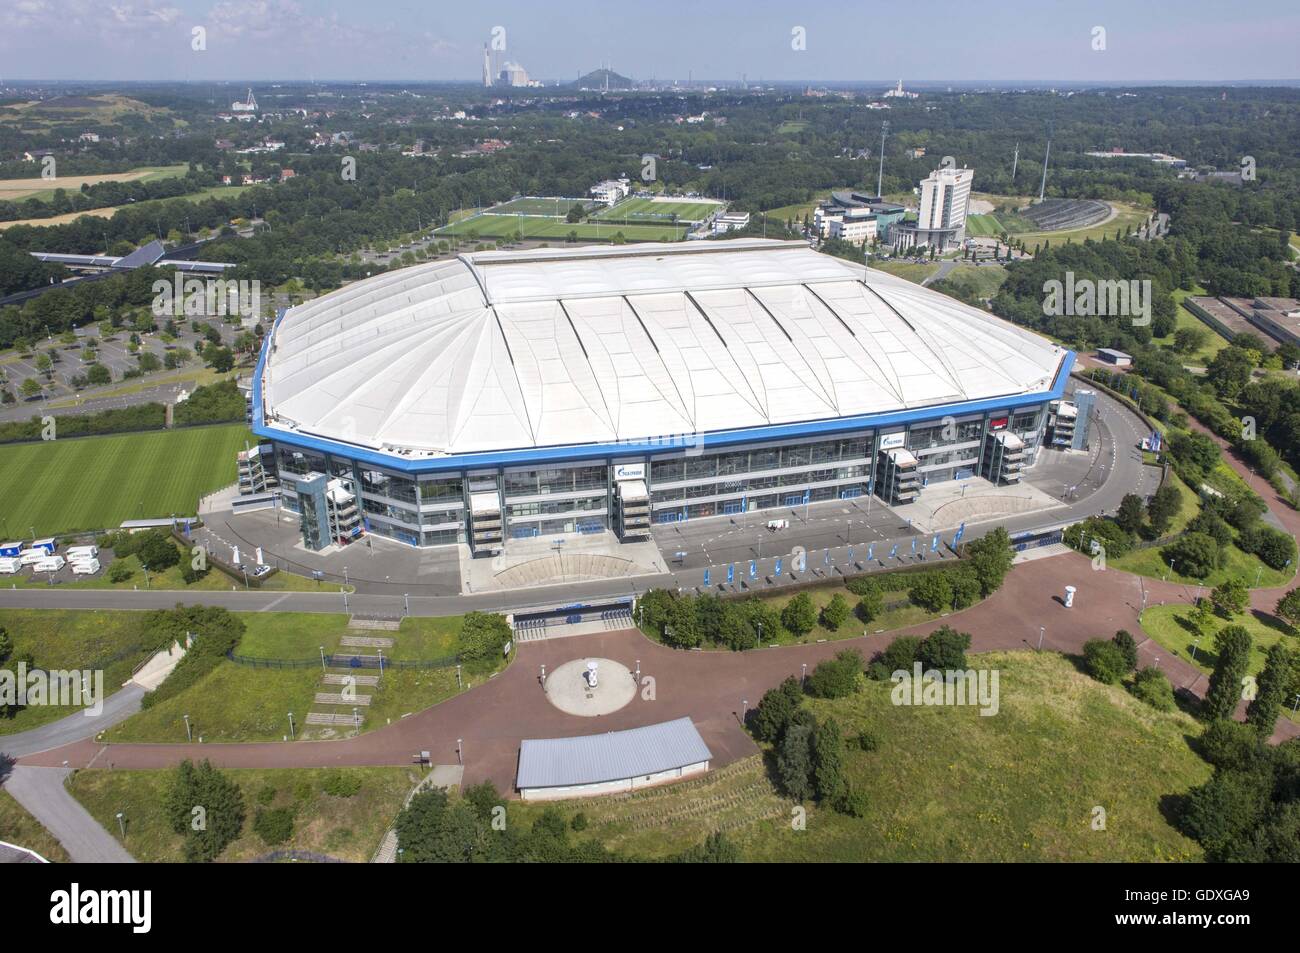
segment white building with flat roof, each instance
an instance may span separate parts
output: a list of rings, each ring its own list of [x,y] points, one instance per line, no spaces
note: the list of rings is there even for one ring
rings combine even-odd
[[[920,183],[920,203],[916,224],[904,223],[894,230],[894,243],[899,250],[915,247],[932,247],[941,252],[957,246],[965,239],[965,226],[974,172],[971,168],[943,168],[935,170]]]

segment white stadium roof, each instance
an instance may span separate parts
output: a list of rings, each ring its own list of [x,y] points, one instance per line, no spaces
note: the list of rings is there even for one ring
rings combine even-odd
[[[815,252],[804,243],[745,239],[729,241],[482,253],[397,270],[360,281],[288,311],[275,329],[263,379],[264,424],[278,430],[415,456],[436,456],[583,444],[606,444],[875,414],[1049,390],[1065,353],[1054,344],[940,293]]]

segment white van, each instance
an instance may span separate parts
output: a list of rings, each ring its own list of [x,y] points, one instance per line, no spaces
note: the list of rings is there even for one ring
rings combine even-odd
[[[28,548],[30,549],[23,549],[19,557],[23,566],[32,565],[50,556],[44,549]]]
[[[767,528],[773,531],[789,528],[789,523],[788,519],[774,519],[767,522]]]
[[[88,574],[92,575],[100,571],[101,565],[97,558],[92,558],[81,560],[74,560],[71,564],[71,571],[75,574]]]
[[[36,563],[33,567],[35,571],[49,573],[57,572],[63,569],[66,564],[65,558],[60,555],[53,555],[51,556],[46,556]]]
[[[0,559],[0,574],[15,574],[19,572],[23,565],[22,560],[18,557],[4,557]]]
[[[97,558],[99,550],[97,546],[94,545],[73,546],[65,550],[67,558],[74,561],[81,557],[92,558]]]

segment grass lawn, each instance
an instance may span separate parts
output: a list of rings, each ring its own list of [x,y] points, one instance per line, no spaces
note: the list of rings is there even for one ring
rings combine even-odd
[[[1296,577],[1293,570],[1279,571],[1267,566],[1255,556],[1244,552],[1234,546],[1229,546],[1224,567],[1216,570],[1203,580],[1172,571],[1160,555],[1161,546],[1131,552],[1120,558],[1108,560],[1107,568],[1154,578],[1163,579],[1192,586],[1204,585],[1208,590],[1231,578],[1242,578],[1250,588],[1272,588],[1288,584]]]
[[[322,786],[330,769],[229,770],[223,773],[241,787],[246,815],[242,835],[221,854],[222,862],[249,861],[275,850],[293,849],[310,851],[353,862],[368,862],[419,776],[414,769],[400,767],[334,768],[361,781],[360,791],[349,799],[326,794]],[[75,772],[67,784],[72,795],[141,862],[182,862],[182,838],[168,825],[164,811],[165,798],[173,777],[173,771],[114,771],[92,770]],[[254,830],[254,820],[263,791],[274,791],[268,807],[291,807],[295,813],[294,832],[286,843],[268,846]],[[126,838],[120,838],[116,813],[125,814]]]
[[[860,693],[842,700],[808,702],[820,718],[835,717],[847,738],[869,728],[880,742],[875,752],[848,751],[845,766],[852,785],[868,797],[868,816],[855,819],[810,806],[805,831],[791,828],[791,806],[773,787],[761,757],[747,759],[701,779],[627,796],[562,804],[566,816],[582,811],[588,818],[587,834],[612,847],[645,856],[667,856],[699,842],[712,830],[723,829],[750,861],[1184,861],[1200,859],[1200,847],[1173,828],[1162,814],[1161,800],[1206,781],[1212,770],[1188,746],[1186,736],[1199,734],[1199,725],[1184,712],[1159,713],[1118,687],[1103,685],[1080,673],[1069,660],[1057,654],[1020,652],[972,655],[972,665],[1000,671],[999,714],[983,718],[975,708],[894,706],[889,683],[867,683]],[[510,814],[527,820],[542,808],[511,802]],[[1095,806],[1106,809],[1106,829],[1092,830]]]
[[[79,400],[75,397],[67,397],[49,401],[46,406],[55,410],[76,406],[88,399],[97,399],[135,394],[147,389],[174,384],[186,384],[191,391],[194,387],[209,385],[228,379],[234,379],[238,374],[222,375],[209,367],[193,367],[188,369],[153,375],[122,382],[117,385],[94,391]]]
[[[790,219],[801,224],[805,214],[811,223],[814,212],[817,206],[830,200],[831,190],[823,190],[815,193],[813,197],[805,202],[764,210],[765,214],[773,221],[783,221]]]
[[[46,669],[65,670],[104,670],[103,687],[106,694],[112,694],[130,677],[135,666],[160,648],[157,635],[145,630],[145,612],[118,612],[95,610],[44,610],[4,609],[0,612],[0,627],[6,630],[13,643],[15,656],[30,653],[36,663]],[[10,719],[0,719],[0,735],[24,731],[63,717],[79,709],[73,707],[44,705],[26,707]]]
[[[1190,290],[1176,288],[1172,294],[1176,304],[1177,328],[1192,327],[1207,333],[1207,340],[1205,346],[1195,353],[1183,355],[1183,362],[1191,366],[1206,366],[1220,350],[1228,346],[1229,342],[1210,326],[1203,322],[1189,311],[1183,303],[1188,296],[1202,296],[1207,292],[1199,286],[1195,286]],[[1153,339],[1156,343],[1167,346],[1173,343],[1173,334],[1166,337]]]
[[[177,430],[80,438],[11,445],[0,451],[0,499],[4,500],[5,535],[24,534],[33,526],[37,536],[116,527],[125,519],[195,513],[199,498],[235,480],[235,454],[250,439],[245,425],[233,424]]]
[[[1271,614],[1251,611],[1235,615],[1228,619],[1215,615],[1211,633],[1202,634],[1193,621],[1193,612],[1190,606],[1169,604],[1148,607],[1141,617],[1141,625],[1149,636],[1177,657],[1190,662],[1208,676],[1218,661],[1214,649],[1214,632],[1229,625],[1241,625],[1250,633],[1253,642],[1247,673],[1256,674],[1263,669],[1268,649],[1285,636],[1291,637],[1288,645],[1294,648],[1296,638],[1300,633],[1289,628],[1286,623]],[[1196,656],[1192,659],[1192,646],[1199,635],[1200,639],[1196,647]],[[1285,711],[1290,718],[1292,714],[1289,705]]]
[[[979,266],[959,266],[942,279],[930,286],[942,291],[946,286],[955,289],[968,289],[978,298],[993,298],[1008,274],[1002,265],[981,265]]]
[[[648,218],[652,221],[667,222],[669,217],[675,213],[679,222],[701,221],[721,207],[722,203],[716,201],[688,199],[675,200],[671,198],[656,199],[632,197],[596,212],[594,217],[603,220],[620,221],[626,219]]]
[[[225,661],[182,693],[137,714],[109,730],[107,737],[113,741],[166,742],[186,739],[184,716],[189,714],[194,733],[209,742],[282,741],[289,733],[287,712],[294,712],[298,738],[323,738],[355,733],[351,728],[305,727],[305,715],[312,709],[346,711],[336,706],[315,705],[313,695],[322,690],[339,691],[321,685],[322,669],[316,665],[296,668],[261,668]],[[428,708],[478,684],[505,667],[505,658],[484,663],[465,663],[461,675],[463,686],[458,685],[455,666],[424,669],[386,668],[378,687],[358,686],[358,693],[372,695],[372,704],[362,707],[362,732],[380,727],[409,714]],[[343,635],[394,635],[347,630],[347,616],[309,613],[251,613],[240,615],[247,628],[235,653],[248,658],[318,660],[322,645],[327,655],[336,651]],[[457,653],[461,618],[404,618],[394,646],[383,654],[397,660],[435,660]],[[364,670],[361,674],[376,675],[378,670]]]
[[[1112,207],[1117,211],[1115,217],[1098,224],[1083,228],[1053,231],[1024,231],[1015,233],[1015,237],[1021,241],[1032,250],[1034,244],[1049,241],[1054,246],[1065,244],[1067,239],[1072,243],[1081,243],[1090,238],[1095,241],[1113,238],[1118,230],[1122,228],[1127,232],[1130,228],[1137,227],[1145,221],[1151,210],[1126,203],[1111,202]]]
[[[0,841],[26,848],[35,852],[52,863],[70,863],[70,858],[58,840],[51,834],[20,804],[6,791],[0,788]]]
[[[938,263],[932,264],[921,264],[910,262],[874,259],[869,263],[871,269],[885,272],[919,284],[925,279],[936,272],[941,267]]]

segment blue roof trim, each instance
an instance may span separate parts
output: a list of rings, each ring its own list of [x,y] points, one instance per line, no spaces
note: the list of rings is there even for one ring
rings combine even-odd
[[[435,473],[501,466],[516,466],[603,459],[659,453],[687,449],[698,450],[805,436],[830,436],[841,433],[940,419],[945,416],[1005,410],[1062,398],[1077,355],[1072,351],[1065,351],[1050,390],[1007,397],[945,404],[894,412],[702,434],[636,442],[549,447],[429,458],[409,459],[329,439],[305,435],[265,426],[262,410],[262,375],[274,332],[287,309],[279,309],[271,334],[266,335],[255,373],[252,398],[253,434],[295,447],[339,456],[406,474]]]

